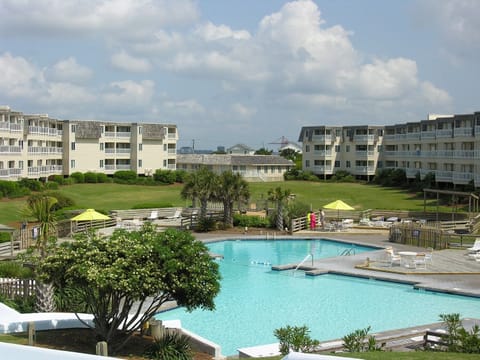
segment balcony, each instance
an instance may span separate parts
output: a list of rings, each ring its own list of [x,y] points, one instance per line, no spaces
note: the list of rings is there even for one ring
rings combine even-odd
[[[387,140],[395,140],[396,138],[395,139],[395,134],[386,134],[385,136],[384,134],[384,139]]]
[[[49,148],[47,147],[39,147],[29,146],[28,149],[28,154],[33,155],[39,155],[48,154],[49,152]]]
[[[169,148],[168,150],[168,154],[176,154],[176,149],[174,148]]]
[[[0,169],[0,178],[19,177],[22,173],[22,169],[20,168],[9,168],[7,169]]]
[[[332,136],[330,135],[313,135],[312,138],[312,142],[321,143],[331,143],[332,141]]]
[[[408,178],[415,178],[417,173],[421,173],[421,169],[417,168],[408,168],[406,169],[405,170],[407,179]]]
[[[9,131],[10,129],[10,124],[11,123],[7,122],[2,121],[1,123],[0,121],[0,131]]]
[[[373,166],[355,166],[354,170],[355,172],[355,174],[370,175],[374,175],[375,173],[375,167]]]
[[[458,128],[455,128],[454,131],[454,136],[457,137],[468,137],[473,136],[473,128],[471,127],[466,127],[468,128],[462,127]]]
[[[116,137],[120,137],[124,138],[126,137],[130,138],[131,136],[131,132],[116,132]]]
[[[366,142],[373,143],[375,140],[375,136],[373,135],[354,135],[354,142]]]
[[[49,130],[51,129],[47,127],[35,126],[29,126],[28,129],[28,133],[34,135],[49,135]]]
[[[406,139],[411,140],[419,140],[421,136],[421,133],[419,132],[413,132],[411,133],[407,133],[406,138]]]
[[[421,139],[435,139],[436,137],[436,131],[422,131],[421,134]]]
[[[453,176],[454,172],[452,171],[436,171],[435,175],[435,179],[436,181],[445,182],[452,182],[453,180]]]
[[[444,129],[442,130],[437,130],[436,133],[436,137],[439,138],[451,138],[453,135],[453,130],[451,129]]]
[[[13,132],[22,132],[23,130],[23,124],[11,123],[10,124],[10,131]]]
[[[125,155],[129,155],[131,152],[131,148],[116,148],[116,154]]]
[[[326,165],[328,166],[313,166],[312,168],[312,172],[316,174],[332,174],[333,167],[330,165]]]
[[[63,166],[61,165],[46,165],[44,166],[28,167],[28,175],[31,176],[38,176],[56,174],[61,174],[63,170]]]
[[[453,175],[453,182],[456,184],[467,184],[471,181],[474,180],[475,175],[471,172],[454,172]]]
[[[21,154],[22,150],[23,149],[19,146],[5,145],[1,146],[0,147],[0,155],[6,155],[17,154]]]
[[[330,150],[314,150],[313,153],[314,155],[326,157],[331,157],[332,155],[332,151]]]
[[[473,150],[454,150],[453,152],[453,156],[454,158],[467,159],[473,159],[475,156],[475,151]]]

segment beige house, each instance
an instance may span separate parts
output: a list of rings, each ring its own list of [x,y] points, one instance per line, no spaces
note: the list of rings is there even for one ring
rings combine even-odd
[[[219,174],[225,171],[231,171],[235,173],[239,173],[248,181],[283,181],[284,173],[295,166],[292,161],[276,155],[228,155],[207,154],[203,155],[199,154],[179,154],[177,157],[177,168],[188,172],[197,171],[200,167],[205,166],[215,173]]]
[[[51,175],[69,175],[75,172],[85,172],[89,171],[111,174],[119,170],[131,170],[140,175],[150,175],[157,169],[176,169],[176,145],[178,138],[176,125],[159,124],[102,122],[104,121],[60,120],[51,118],[47,115],[25,115],[6,106],[0,108],[0,179],[15,180],[22,178],[45,178]]]
[[[318,126],[302,127],[299,138],[302,143],[303,153],[303,170],[308,170],[321,177],[329,177],[339,170],[344,170],[358,177],[370,178],[378,169],[385,168],[405,169],[407,178],[413,179],[419,174],[422,179],[429,173],[434,173],[436,181],[456,185],[465,185],[472,182],[476,187],[480,187],[480,111],[472,114],[448,115],[430,115],[427,120],[384,126]]]

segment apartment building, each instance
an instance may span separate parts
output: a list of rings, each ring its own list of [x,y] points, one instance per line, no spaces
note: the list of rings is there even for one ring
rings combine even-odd
[[[456,185],[465,185],[473,181],[476,187],[480,187],[480,111],[472,114],[448,115],[429,115],[428,120],[383,126],[324,126],[302,127],[299,139],[303,145],[303,169],[310,171],[319,176],[327,178],[340,170],[345,170],[358,177],[370,178],[378,168],[404,168],[407,178],[414,179],[418,172],[423,179],[427,173],[434,173],[436,181]]]
[[[374,175],[379,163],[383,136],[383,126],[311,126],[302,128],[298,141],[302,142],[303,162],[302,166],[304,171],[309,171],[325,179],[330,177],[338,171],[343,170],[348,172],[358,177],[370,178]]]
[[[69,175],[75,172],[100,172],[110,175],[119,170],[131,170],[140,175],[150,175],[157,169],[176,169],[176,144],[178,140],[178,133],[175,125],[159,124],[107,122],[100,121],[60,120],[52,118],[47,115],[24,115],[5,106],[0,108],[0,180],[17,180],[21,178],[45,178],[51,175]]]

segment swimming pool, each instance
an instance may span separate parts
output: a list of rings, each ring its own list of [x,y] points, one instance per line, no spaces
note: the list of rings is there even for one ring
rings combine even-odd
[[[313,277],[299,275],[303,273],[271,271],[271,265],[301,262],[312,249],[315,258],[336,256],[353,247],[357,253],[376,249],[321,239],[323,240],[224,241],[208,244],[210,251],[225,256],[219,262],[222,275],[221,291],[215,300],[216,308],[213,312],[198,310],[188,313],[181,308],[158,314],[156,318],[165,320],[180,319],[183,327],[220,345],[223,355],[235,355],[239,348],[278,342],[273,333],[275,329],[288,325],[295,326],[308,325],[311,337],[322,341],[339,338],[355,330],[371,326],[373,332],[382,331],[439,321],[439,314],[458,312],[463,317],[480,317],[480,299],[418,290],[409,285],[330,274]]]

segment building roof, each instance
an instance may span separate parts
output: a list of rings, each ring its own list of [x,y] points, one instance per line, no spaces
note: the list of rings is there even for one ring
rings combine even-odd
[[[292,161],[277,155],[241,155],[219,154],[177,154],[177,164],[188,164],[211,165],[259,165],[257,166],[266,165],[276,165],[293,166],[294,164]]]

